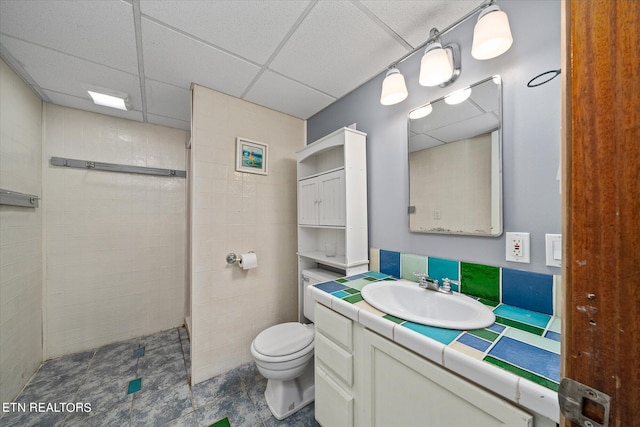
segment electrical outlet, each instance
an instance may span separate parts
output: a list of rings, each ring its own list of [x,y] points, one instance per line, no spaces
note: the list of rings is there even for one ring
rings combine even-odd
[[[530,263],[530,237],[529,233],[506,232],[506,260],[509,261],[523,263]]]

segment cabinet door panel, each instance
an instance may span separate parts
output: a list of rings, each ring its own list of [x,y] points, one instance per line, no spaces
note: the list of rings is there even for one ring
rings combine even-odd
[[[314,350],[316,358],[322,362],[349,386],[353,386],[353,356],[335,344],[321,333],[317,332],[315,336]]]
[[[365,331],[367,344],[370,348],[368,364],[370,371],[370,398],[368,402],[371,406],[371,426],[384,427],[395,425],[406,427],[451,426],[498,427],[529,427],[533,425],[533,417],[506,401],[497,397],[448,371],[420,357],[377,335]]]
[[[319,196],[319,215],[318,219],[320,225],[341,226],[345,226],[345,179],[344,170],[340,170],[318,176]]]
[[[315,419],[324,427],[353,427],[353,397],[332,380],[328,374],[320,367],[316,365],[315,372],[315,392],[316,396],[315,411]]]
[[[298,198],[299,196],[298,205],[299,224],[314,225],[318,224],[318,181],[313,178],[299,181]]]

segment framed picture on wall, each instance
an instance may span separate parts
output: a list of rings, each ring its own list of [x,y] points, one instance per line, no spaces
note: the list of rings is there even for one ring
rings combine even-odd
[[[268,145],[264,143],[249,140],[244,138],[238,137],[237,139],[236,154],[236,171],[243,172],[266,175],[268,174]]]

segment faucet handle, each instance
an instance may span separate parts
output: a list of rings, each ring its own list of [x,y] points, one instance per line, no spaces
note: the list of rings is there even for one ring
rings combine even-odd
[[[451,283],[450,279],[446,278],[443,278],[442,290],[445,292],[451,292]]]

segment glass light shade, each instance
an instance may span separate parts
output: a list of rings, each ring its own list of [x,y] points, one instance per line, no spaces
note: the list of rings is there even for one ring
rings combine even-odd
[[[490,6],[481,13],[475,26],[471,53],[474,58],[480,60],[490,59],[498,56],[506,52],[511,46],[513,42],[507,15],[496,6]]]
[[[409,114],[409,118],[413,120],[418,119],[425,117],[430,114],[433,110],[433,108],[431,104],[427,104],[411,111]]]
[[[461,89],[450,94],[445,96],[444,100],[447,104],[451,105],[455,105],[463,102],[468,99],[471,94],[472,90],[469,86],[465,88]]]
[[[380,103],[383,105],[393,105],[398,103],[407,98],[408,92],[404,77],[397,68],[393,68],[388,71],[383,82]]]
[[[446,49],[443,49],[441,43],[433,43],[427,47],[427,49],[421,61],[419,79],[419,83],[423,86],[431,87],[449,81],[453,75],[454,70],[451,58]]]

